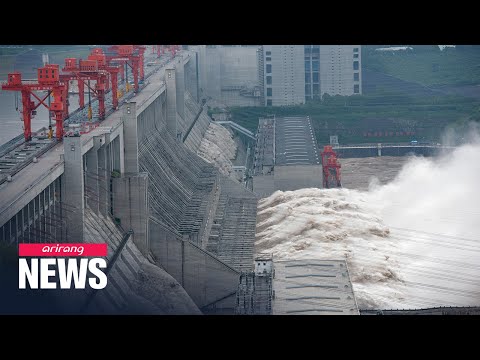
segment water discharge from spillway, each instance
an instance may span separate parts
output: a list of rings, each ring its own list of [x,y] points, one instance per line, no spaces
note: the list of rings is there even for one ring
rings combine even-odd
[[[298,258],[346,259],[360,308],[421,308],[439,306],[480,306],[480,143],[477,137],[474,141],[438,158],[413,157],[407,162],[394,180],[384,186],[372,182],[368,191],[361,191],[350,189],[303,189],[295,191],[277,192],[258,202],[256,251],[273,252],[275,259]]]

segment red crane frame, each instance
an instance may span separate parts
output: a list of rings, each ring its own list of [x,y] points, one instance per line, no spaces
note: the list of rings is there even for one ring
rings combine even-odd
[[[85,106],[84,89],[86,80],[97,80],[94,88],[90,88],[98,98],[99,104],[99,119],[103,120],[105,116],[105,94],[109,89],[109,78],[111,79],[112,99],[112,107],[117,110],[118,104],[118,72],[124,78],[123,70],[124,64],[128,64],[132,69],[135,91],[139,90],[139,80],[144,81],[144,55],[147,47],[139,45],[115,45],[108,48],[116,55],[106,55],[101,48],[97,48],[92,51],[87,60],[79,60],[78,66],[75,58],[65,59],[64,73],[60,74],[59,65],[47,64],[37,70],[37,81],[22,81],[21,73],[15,72],[8,74],[8,80],[1,85],[2,90],[13,91],[20,91],[22,95],[22,114],[24,125],[24,133],[25,141],[31,141],[32,136],[31,127],[31,122],[36,113],[36,109],[40,106],[44,106],[51,112],[56,123],[56,139],[61,140],[64,134],[63,123],[64,119],[68,117],[68,89],[70,80],[77,80],[79,91],[79,104],[81,109]],[[44,98],[38,96],[33,92],[47,89],[48,93]],[[54,98],[49,107],[44,101],[52,94]],[[173,56],[180,47],[176,45],[170,48]],[[163,52],[165,47],[157,44],[157,53]],[[118,62],[120,66],[112,65],[111,62]],[[39,103],[31,100],[32,95]]]
[[[108,47],[108,51],[111,53],[106,54],[106,61],[109,66],[113,62],[127,64],[132,70],[133,75],[134,79],[134,91],[137,92],[139,88],[139,76],[141,81],[145,80],[144,79],[144,52],[146,51],[146,47],[137,45],[116,45]]]
[[[152,45],[152,53],[157,53],[157,57],[159,58],[160,57],[168,51],[170,51],[173,59],[175,57],[177,52],[180,51],[180,45]]]
[[[323,174],[323,188],[330,188],[331,181],[333,181],[334,187],[341,187],[341,173],[340,171],[341,165],[338,161],[337,154],[333,150],[331,145],[326,145],[321,153]],[[333,178],[330,180],[331,176]]]
[[[61,81],[60,82],[59,65],[49,64],[37,69],[38,81],[22,81],[21,73],[17,72],[8,74],[7,82],[2,84],[2,90],[13,91],[20,91],[22,95],[22,104],[23,106],[22,113],[24,125],[24,135],[26,143],[30,141],[32,137],[31,126],[31,121],[35,114],[35,110],[42,105],[51,112],[56,123],[56,138],[60,141],[63,137],[63,121],[66,117],[68,113],[68,105],[67,101],[68,85]],[[41,91],[46,89],[49,93],[43,98],[36,95],[33,91]],[[49,107],[45,102],[51,93],[54,97]],[[31,96],[38,100],[37,104],[31,100]]]
[[[79,87],[79,105],[84,107],[84,85],[87,85],[97,98],[99,104],[98,115],[99,119],[102,120],[105,118],[105,96],[108,80],[108,71],[99,69],[97,60],[84,60],[80,59],[78,63],[76,58],[65,58],[65,65],[63,69],[64,73],[63,75],[71,79],[77,79]],[[85,82],[85,80],[95,80],[96,82],[95,87],[90,87]]]
[[[96,48],[91,51],[91,53],[88,58],[89,60],[93,60],[97,61],[98,66],[99,70],[103,70],[108,71],[111,82],[112,98],[112,107],[117,110],[118,104],[118,98],[117,94],[118,90],[118,74],[121,70],[121,66],[117,65],[111,65],[107,64],[107,58],[105,54],[101,48]],[[108,81],[107,83],[107,91],[108,89]]]

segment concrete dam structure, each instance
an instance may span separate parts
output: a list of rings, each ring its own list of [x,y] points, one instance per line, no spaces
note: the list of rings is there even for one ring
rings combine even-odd
[[[211,120],[198,101],[198,55],[191,51],[182,51],[150,76],[145,87],[89,133],[65,138],[0,185],[0,241],[13,245],[24,242],[51,243],[108,243],[108,286],[104,289],[61,293],[54,305],[67,313],[138,313],[175,314],[234,313],[240,273],[253,271],[257,197],[240,183],[220,173],[214,166],[197,155],[197,151]]]
[[[253,173],[253,190],[259,198],[268,197],[277,190],[288,191],[311,187],[322,188],[322,166],[319,157],[318,146],[314,137],[311,121],[309,117],[290,116],[292,117],[272,117],[259,119],[259,124],[256,136]]]

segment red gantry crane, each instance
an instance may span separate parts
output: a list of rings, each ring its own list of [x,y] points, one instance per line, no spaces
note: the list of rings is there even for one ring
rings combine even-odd
[[[31,128],[31,120],[36,114],[36,109],[42,105],[48,109],[53,115],[56,125],[56,138],[61,141],[63,137],[63,120],[67,117],[68,111],[68,105],[67,101],[68,87],[64,82],[60,81],[59,66],[52,64],[48,64],[37,70],[38,80],[26,80],[22,81],[21,73],[17,72],[8,74],[7,82],[2,85],[2,90],[13,91],[20,91],[22,95],[22,104],[23,106],[22,113],[24,125],[24,135],[26,143],[30,141],[32,137]],[[49,91],[43,98],[38,96],[34,91],[45,91]],[[49,107],[44,101],[51,95],[53,95],[53,100]],[[38,100],[37,105],[32,98]]]
[[[78,80],[79,100],[79,107],[84,108],[85,104],[84,91],[86,85],[96,96],[99,103],[99,119],[103,120],[105,116],[105,94],[109,89],[109,78],[111,79],[112,99],[112,106],[115,110],[118,106],[118,72],[124,79],[123,68],[125,63],[132,69],[135,91],[139,90],[139,79],[144,82],[144,55],[147,47],[139,45],[115,45],[108,48],[109,54],[105,54],[101,48],[97,48],[92,51],[87,60],[79,60],[77,65],[77,58],[65,58],[65,66],[61,75],[59,65],[47,64],[37,70],[38,80],[22,80],[20,72],[9,73],[7,82],[2,84],[2,90],[13,91],[20,91],[22,95],[24,132],[25,141],[30,141],[32,137],[31,126],[31,120],[36,114],[36,109],[42,105],[50,111],[56,123],[56,138],[60,141],[63,137],[63,122],[68,116],[68,89],[70,80]],[[157,55],[163,54],[167,47],[163,45],[157,45]],[[180,48],[177,44],[169,47],[173,57]],[[34,91],[48,91],[47,95],[42,97],[37,95]],[[44,102],[51,94],[54,100],[48,105]],[[95,87],[90,86],[90,80],[96,81]],[[89,118],[91,119],[92,111],[90,106],[89,111]],[[38,104],[32,101],[32,97],[38,100]]]
[[[163,45],[156,45],[156,49],[157,57],[159,58],[165,53],[165,49]]]
[[[69,79],[77,79],[79,87],[79,104],[80,108],[84,108],[84,84],[94,93],[98,100],[98,116],[101,121],[105,118],[105,96],[108,79],[108,71],[100,69],[96,60],[79,60],[78,63],[76,58],[66,58],[62,76]],[[92,80],[97,81],[94,87],[90,86],[89,81]],[[91,119],[91,106],[89,109],[89,119]]]
[[[165,49],[164,45],[152,45],[152,53],[156,53],[157,54],[157,58],[159,58],[165,53]]]
[[[341,187],[341,175],[340,170],[341,166],[338,161],[336,153],[333,150],[331,145],[326,145],[321,153],[323,173],[323,188],[334,188]]]
[[[89,60],[93,60],[97,61],[98,67],[100,70],[104,70],[108,72],[111,81],[112,99],[112,105],[113,109],[117,109],[118,105],[118,74],[121,70],[121,67],[118,65],[108,65],[107,62],[106,56],[101,48],[94,48],[88,58]],[[107,91],[108,89],[108,81],[107,83]]]
[[[152,48],[152,53],[157,53],[157,57],[159,58],[163,55],[168,51],[170,51],[173,59],[173,57],[175,57],[177,52],[180,51],[180,45],[153,45]]]
[[[139,88],[139,76],[141,81],[145,80],[144,79],[144,53],[146,49],[144,46],[134,45],[115,45],[108,48],[108,52],[106,55],[106,60],[108,65],[111,65],[113,63],[125,64],[131,68],[133,74],[134,82],[134,91],[137,92]]]
[[[138,45],[134,45],[134,50],[138,51],[139,57],[139,71],[140,81],[143,82],[144,80],[144,54],[146,50],[146,47],[144,46]]]

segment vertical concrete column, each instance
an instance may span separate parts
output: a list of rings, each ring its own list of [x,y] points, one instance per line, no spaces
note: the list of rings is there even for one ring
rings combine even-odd
[[[125,173],[138,173],[139,169],[138,158],[138,140],[137,127],[136,102],[128,102],[123,105],[123,115],[124,137],[123,141],[124,147],[124,153]]]
[[[200,93],[199,88],[200,90],[199,63],[199,55],[197,51],[195,51],[194,54],[193,59],[190,60],[190,62],[194,61],[194,82],[195,94],[195,98],[197,102],[200,102]]]
[[[125,138],[124,129],[124,124],[121,124],[120,127],[121,127],[119,136],[118,136],[120,152],[119,157],[120,164],[120,168],[119,169],[121,174],[124,174],[125,172],[125,150],[124,152],[125,146],[124,142]]]
[[[110,148],[112,153],[112,166],[113,170],[119,172],[121,175],[120,166],[120,153],[125,151],[123,150],[125,149],[121,149],[120,146],[119,136],[113,137],[111,133],[110,134],[110,138],[113,139],[110,144]],[[122,130],[123,132],[123,127]]]
[[[99,180],[98,184],[99,188],[99,212],[105,216],[107,216],[108,212],[109,190],[109,178],[107,168],[107,163],[106,146],[105,144],[106,140],[104,140],[102,146],[98,149],[97,153],[98,159],[98,172]]]
[[[177,121],[176,116],[177,112],[176,89],[176,73],[174,68],[167,68],[165,71],[166,93],[167,93],[166,104],[166,127],[168,132],[176,139],[177,135]]]
[[[183,58],[181,58],[179,63],[176,64],[175,72],[176,82],[176,104],[177,112],[183,120],[185,117],[185,70],[183,60]]]
[[[94,144],[93,148],[91,149],[85,154],[87,166],[85,170],[86,174],[85,178],[86,184],[87,202],[90,208],[97,214],[99,213],[100,190],[99,181],[99,149],[103,143],[103,136],[95,136],[93,140]]]
[[[84,243],[84,176],[82,149],[82,137],[64,137],[64,171],[62,185],[62,200],[65,211],[64,210],[66,229],[66,241],[73,243]]]
[[[105,206],[106,210],[106,215],[113,213],[111,208],[112,204],[111,187],[111,182],[113,167],[112,141],[111,134],[107,133],[105,136],[105,170],[106,200]]]
[[[119,219],[122,227],[126,230],[134,230],[133,240],[136,245],[146,257],[149,251],[148,232],[148,219],[149,215],[148,198],[148,173],[140,173],[138,174],[126,175],[119,178],[112,178],[114,200],[114,217]]]

